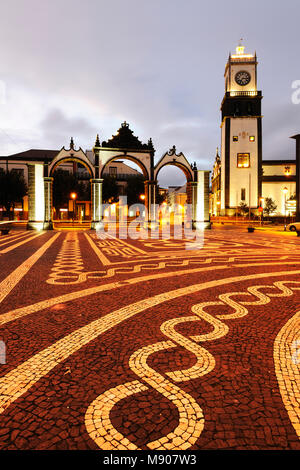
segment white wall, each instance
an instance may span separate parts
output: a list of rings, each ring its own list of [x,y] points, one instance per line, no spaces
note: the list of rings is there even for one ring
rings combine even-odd
[[[249,175],[251,175],[251,207],[257,207],[258,203],[258,153],[257,130],[257,118],[231,118],[230,149],[230,206],[233,207],[237,206],[241,201],[241,189],[245,188],[246,196],[245,203],[249,206]],[[250,168],[237,168],[237,153],[250,153]],[[249,142],[249,136],[255,136],[255,142]],[[233,136],[238,136],[238,142],[233,142]]]
[[[264,164],[263,165],[263,175],[266,176],[273,176],[277,175],[284,176],[285,174],[285,167],[290,167],[290,174],[292,175],[296,175],[296,163],[294,164],[270,165]]]
[[[267,197],[273,199],[277,205],[277,215],[285,215],[285,197],[283,191],[284,187],[288,188],[288,191],[286,197],[287,200],[296,193],[296,182],[262,182],[262,197],[266,198]]]

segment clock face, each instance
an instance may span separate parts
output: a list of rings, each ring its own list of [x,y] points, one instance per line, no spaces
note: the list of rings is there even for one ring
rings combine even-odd
[[[241,86],[245,86],[246,85],[250,82],[251,78],[250,74],[246,71],[240,71],[236,73],[235,78],[236,83]]]

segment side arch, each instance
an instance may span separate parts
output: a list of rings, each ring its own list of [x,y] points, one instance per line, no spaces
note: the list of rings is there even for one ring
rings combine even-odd
[[[63,163],[68,162],[74,162],[82,164],[88,171],[92,179],[94,176],[94,169],[91,163],[87,161],[87,160],[77,156],[73,156],[69,155],[70,156],[64,156],[60,158],[54,160],[57,160],[52,162],[51,163],[49,167],[49,177],[53,177],[54,172],[57,168],[57,167]]]
[[[155,182],[157,183],[159,173],[164,167],[169,166],[174,166],[180,169],[185,175],[188,183],[194,180],[193,175],[191,169],[187,167],[181,163],[172,161],[173,162],[167,162],[159,166],[159,167],[155,173]]]
[[[166,152],[159,161],[154,168],[154,180],[157,184],[158,175],[161,169],[166,166],[169,165],[175,166],[181,169],[184,173],[187,179],[187,183],[191,183],[195,180],[194,171],[191,166],[182,152],[176,155],[176,149],[174,145],[173,148]]]

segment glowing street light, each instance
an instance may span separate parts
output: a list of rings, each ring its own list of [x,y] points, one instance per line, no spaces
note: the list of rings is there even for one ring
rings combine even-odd
[[[72,216],[73,223],[74,225],[74,220],[75,212],[76,202],[77,194],[74,192],[73,191],[70,195],[70,196],[73,201],[73,218]]]
[[[142,194],[138,197],[143,201],[145,200],[145,194]]]

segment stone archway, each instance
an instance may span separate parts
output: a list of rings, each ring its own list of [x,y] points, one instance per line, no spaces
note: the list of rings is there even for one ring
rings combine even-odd
[[[51,201],[51,205],[49,204],[45,204],[45,216],[45,220],[49,217],[51,218],[52,211],[52,190],[54,173],[58,166],[62,164],[70,162],[74,163],[78,163],[85,167],[88,172],[90,176],[91,190],[91,225],[93,225],[94,221],[100,217],[96,214],[99,209],[99,202],[97,205],[96,188],[97,182],[95,182],[95,170],[91,162],[88,158],[84,151],[80,148],[77,150],[74,149],[74,144],[72,139],[71,142],[70,149],[66,150],[64,147],[52,161],[48,168],[49,177],[47,177],[48,183],[50,187],[48,191],[45,194],[45,202],[46,203],[47,199],[47,194],[51,194],[51,197],[48,199]]]
[[[29,219],[27,225],[27,229],[32,229],[43,230],[53,228],[52,216],[53,196],[52,198],[53,186],[53,175],[56,168],[61,164],[67,162],[76,162],[81,164],[87,169],[91,176],[92,194],[92,215],[97,212],[95,208],[97,201],[96,197],[93,198],[93,189],[95,178],[95,170],[93,166],[84,151],[80,148],[75,151],[73,139],[71,140],[69,149],[62,148],[54,158],[50,164],[40,162],[28,164],[28,193]],[[92,224],[94,218],[92,216]]]
[[[171,165],[180,168],[186,176],[187,184],[187,204],[192,205],[192,223],[194,228],[210,228],[209,203],[209,171],[197,170],[196,164],[190,165],[183,153],[176,154],[176,148],[174,145],[169,151],[164,154],[154,168],[154,182],[156,187],[157,185],[158,173],[166,166]]]
[[[143,144],[133,133],[130,129],[128,123],[124,122],[117,132],[117,134],[107,141],[100,143],[99,137],[98,135],[93,149],[95,165],[95,178],[98,178],[100,189],[101,198],[100,205],[102,218],[102,187],[104,170],[110,162],[121,159],[129,160],[135,163],[141,170],[145,178],[145,206],[149,217],[150,209],[153,203],[153,194],[149,189],[153,181],[154,155],[155,151],[153,147],[152,141],[150,138],[147,144]],[[98,222],[101,223],[101,217]]]
[[[160,170],[167,165],[173,165],[178,167],[185,173],[187,180],[187,190],[188,202],[192,207],[192,216],[193,226],[205,228],[210,226],[209,211],[209,171],[203,171],[197,170],[196,165],[190,165],[183,153],[176,154],[175,145],[163,155],[156,165],[154,165],[154,156],[155,152],[151,138],[146,145],[138,139],[129,128],[128,124],[124,122],[116,135],[101,144],[98,135],[92,152],[92,157],[88,158],[86,153],[80,148],[75,150],[72,138],[69,149],[62,148],[50,163],[40,161],[28,164],[28,195],[29,217],[27,229],[52,229],[52,195],[53,173],[56,167],[64,161],[77,161],[87,168],[91,176],[92,212],[91,228],[96,229],[102,225],[102,189],[104,168],[111,162],[120,158],[130,160],[137,164],[143,172],[145,179],[145,204],[148,215],[148,224],[156,223],[156,216],[155,212],[157,189],[157,177]]]

